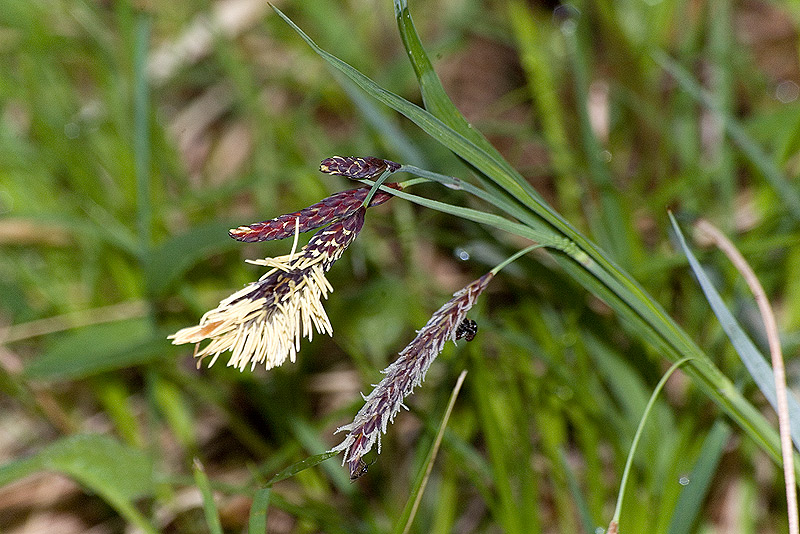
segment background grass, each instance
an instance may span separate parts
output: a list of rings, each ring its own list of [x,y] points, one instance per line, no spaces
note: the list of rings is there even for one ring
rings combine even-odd
[[[352,184],[315,172],[319,161],[331,155],[375,155],[466,178],[470,171],[438,144],[340,79],[261,1],[142,3],[76,1],[21,2],[0,0],[0,320],[0,419],[0,531],[121,532],[127,523],[156,532],[210,531],[218,512],[224,533],[261,528],[266,501],[268,532],[381,532],[395,528],[436,433],[457,375],[469,370],[412,530],[418,532],[577,532],[608,525],[627,452],[648,397],[669,362],[620,327],[619,318],[545,258],[530,257],[503,271],[471,314],[481,325],[475,341],[446,350],[384,439],[382,452],[365,476],[353,485],[335,458],[259,492],[275,472],[339,443],[332,430],[350,420],[379,373],[453,291],[482,274],[521,245],[498,233],[396,200],[370,212],[363,234],[329,275],[335,290],[327,304],[336,336],[304,343],[296,365],[242,374],[219,365],[195,371],[190,350],[168,346],[164,336],[195,321],[221,298],[261,274],[241,260],[285,253],[288,243],[242,245],[227,238],[226,229],[293,211]],[[701,214],[727,230],[751,261],[780,313],[790,382],[797,382],[796,356],[800,342],[800,253],[796,202],[800,129],[797,9],[789,5],[752,2],[576,2],[571,9],[533,1],[411,3],[418,30],[451,99],[548,201],[634,275],[758,407],[771,411],[736,356],[670,237],[666,207],[685,219]],[[691,384],[680,376],[671,379],[640,442],[620,524],[625,532],[784,532],[785,516],[780,470]],[[397,31],[390,2],[309,0],[276,4],[322,46],[409,101],[422,102]],[[760,344],[760,323],[744,286],[717,253],[700,257],[739,320]],[[413,191],[447,202],[473,205],[464,195],[427,185]],[[217,18],[228,25],[203,32]]]

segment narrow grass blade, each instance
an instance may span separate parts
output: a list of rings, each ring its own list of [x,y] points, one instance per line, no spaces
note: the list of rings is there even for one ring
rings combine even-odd
[[[151,159],[149,135],[149,84],[147,72],[147,60],[150,36],[151,22],[149,14],[145,9],[137,14],[133,64],[134,72],[134,145],[135,171],[137,186],[137,224],[142,254],[146,255],[151,243],[152,213],[152,206],[150,180],[150,165]]]
[[[237,224],[216,221],[211,223],[198,226],[170,238],[151,250],[149,260],[145,266],[145,277],[149,285],[148,290],[151,295],[163,295],[187,271],[198,262],[208,257],[209,254],[240,247],[240,243],[230,238],[227,231],[231,228],[235,228]]]
[[[340,453],[337,452],[330,451],[325,453],[320,454],[309,457],[303,460],[291,465],[275,475],[267,482],[266,487],[270,487],[276,483],[291,477],[304,470],[315,466],[320,463]]]
[[[558,176],[555,184],[559,198],[559,205],[567,220],[578,221],[580,216],[581,188],[574,175],[576,167],[569,145],[562,104],[555,81],[554,68],[546,51],[546,38],[534,19],[531,9],[523,0],[511,0],[508,4],[508,14],[519,51],[521,63],[527,78],[527,84],[534,101],[542,127],[542,132],[547,143],[553,166]]]
[[[611,524],[618,524],[623,502],[623,497],[626,490],[627,482],[635,453],[645,425],[655,403],[656,398],[663,388],[667,381],[680,366],[690,361],[692,358],[684,358],[673,364],[667,371],[661,379],[654,390],[649,400],[633,439],[621,480],[619,493],[614,515]]]
[[[359,89],[354,83],[337,71],[332,71],[338,82],[369,125],[380,133],[384,145],[398,155],[400,160],[422,166],[426,166],[426,157],[404,131],[386,115],[384,109],[380,108]]]
[[[578,512],[581,526],[584,533],[589,534],[596,532],[594,523],[592,519],[588,504],[583,494],[573,471],[570,467],[564,449],[559,449],[559,456],[562,470],[566,476],[566,481]]]
[[[670,219],[682,249],[713,311],[742,361],[758,387],[772,406],[777,409],[777,398],[773,373],[770,365],[738,323],[716,290],[700,264],[688,246],[675,218],[670,213]],[[791,424],[791,436],[796,448],[800,451],[800,404],[792,393],[787,390],[789,412]]]
[[[262,488],[257,491],[252,504],[249,518],[248,529],[248,534],[265,534],[267,526],[267,514],[270,496],[271,488]]]
[[[676,504],[674,513],[668,529],[668,534],[689,534],[698,516],[711,484],[727,442],[732,432],[729,426],[721,421],[717,421],[711,429],[703,444],[698,458],[691,472],[688,476],[688,483],[682,491]]]
[[[407,0],[394,0],[395,16],[402,41],[418,80],[420,90],[426,110],[454,130],[461,134],[496,160],[502,163],[507,173],[522,178],[502,157],[481,132],[473,128],[452,102],[441,83],[425,50],[417,33],[408,7]]]
[[[207,525],[211,534],[223,534],[218,510],[214,499],[209,480],[200,461],[197,459],[194,460],[194,476],[195,482],[202,493],[203,507]]]
[[[152,396],[160,411],[163,415],[170,430],[184,448],[189,451],[196,451],[198,447],[196,435],[197,426],[189,405],[188,399],[176,384],[161,377],[157,376],[151,385]]]
[[[794,219],[800,221],[800,194],[788,180],[773,161],[734,118],[724,113],[717,104],[701,87],[687,71],[671,58],[662,52],[658,51],[652,54],[653,59],[678,82],[682,88],[694,98],[713,112],[720,120],[731,138],[755,167],[761,172]]]
[[[311,452],[322,451],[326,451],[329,447],[320,437],[319,431],[301,418],[295,418],[289,424],[299,443],[303,446],[304,450]],[[356,491],[356,486],[353,485],[347,472],[334,462],[329,462],[321,464],[321,469],[323,469],[329,478],[342,494],[350,494]]]
[[[394,530],[395,534],[407,534],[410,529],[417,511],[428,480],[444,434],[446,427],[467,372],[462,370],[453,389],[447,406],[435,439],[421,468],[416,481],[410,493],[409,498],[401,515],[396,522]]]
[[[552,219],[560,220],[562,224],[568,224],[545,203],[533,188],[501,158],[493,157],[484,147],[477,145],[462,133],[455,130],[429,112],[401,97],[385,89],[348,64],[322,49],[307,35],[279,10],[273,7],[280,17],[296,31],[316,53],[322,57],[327,63],[344,74],[372,97],[402,114],[439,142],[467,161],[478,170],[490,177],[516,198],[536,204],[541,210],[547,212]]]
[[[172,352],[172,348],[165,344],[165,335],[151,333],[149,325],[145,319],[136,319],[105,324],[93,325],[78,329],[66,335],[44,352],[29,362],[25,367],[24,376],[31,380],[66,380],[83,378],[112,370],[134,366],[158,360],[164,357],[166,351]]]

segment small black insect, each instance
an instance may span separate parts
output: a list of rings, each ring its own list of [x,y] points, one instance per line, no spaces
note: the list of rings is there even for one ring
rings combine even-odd
[[[353,482],[367,473],[368,469],[377,459],[375,459],[367,464],[363,459],[359,458],[357,462],[355,467],[351,473],[350,478],[351,482]]]
[[[473,340],[478,330],[478,325],[474,320],[468,319],[464,319],[459,325],[456,330],[456,334],[455,339],[457,340],[465,337],[467,342]]]

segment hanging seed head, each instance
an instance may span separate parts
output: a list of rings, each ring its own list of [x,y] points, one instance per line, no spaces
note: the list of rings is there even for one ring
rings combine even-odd
[[[380,438],[401,408],[405,397],[412,393],[414,388],[421,384],[431,363],[442,350],[447,340],[457,340],[459,327],[464,323],[466,314],[493,277],[491,271],[454,294],[453,298],[436,311],[410,344],[401,351],[398,358],[383,371],[384,377],[365,398],[365,403],[350,424],[340,427],[337,432],[348,431],[346,437],[332,451],[344,451],[343,463],[348,464],[352,478],[358,478],[363,460],[363,456],[369,452],[376,442],[380,453]]]
[[[333,289],[324,275],[355,239],[363,226],[365,209],[358,209],[352,214],[333,223],[316,233],[302,250],[296,254],[249,262],[272,268],[258,280],[220,302],[219,306],[204,315],[197,326],[185,328],[170,336],[173,344],[197,343],[195,354],[199,365],[203,358],[211,356],[211,366],[222,352],[231,350],[231,358],[227,364],[243,371],[249,363],[252,369],[261,362],[268,369],[281,365],[287,358],[294,363],[302,336],[312,340],[314,330],[332,335],[332,327],[321,302]],[[199,344],[207,339],[209,343],[200,350]]]
[[[306,232],[320,227],[342,218],[349,217],[361,207],[370,189],[368,186],[336,193],[315,204],[293,213],[282,215],[273,219],[229,230],[229,235],[236,240],[246,242],[258,242],[283,239],[291,236],[298,232]],[[392,198],[391,194],[378,190],[369,203],[369,207],[382,204]],[[383,185],[401,191],[401,186],[396,183],[387,183]]]
[[[364,179],[376,177],[386,171],[395,172],[402,166],[399,163],[370,156],[364,157],[351,157],[333,156],[322,161],[320,165],[320,171],[327,174],[344,176],[353,179]]]

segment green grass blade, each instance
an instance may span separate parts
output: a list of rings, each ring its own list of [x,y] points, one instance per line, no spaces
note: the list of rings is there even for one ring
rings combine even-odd
[[[280,17],[296,31],[316,53],[322,57],[327,63],[344,74],[375,99],[404,115],[432,137],[474,166],[481,172],[489,176],[515,197],[535,204],[549,213],[552,218],[562,218],[541,200],[537,192],[513,170],[509,170],[508,164],[501,158],[494,157],[484,148],[476,144],[459,132],[453,129],[441,120],[425,110],[403,98],[383,88],[351,66],[322,49],[307,35],[279,10],[273,7]]]
[[[68,380],[82,378],[117,369],[121,369],[162,359],[167,351],[173,350],[165,341],[165,335],[151,333],[149,323],[143,318],[89,326],[80,328],[66,335],[44,352],[29,362],[25,368],[24,375],[29,380]]]
[[[773,161],[736,120],[723,111],[711,96],[707,94],[690,74],[680,65],[660,50],[652,54],[653,59],[678,82],[682,88],[696,100],[712,111],[723,124],[729,136],[751,162],[763,175],[795,220],[800,220],[800,194],[787,179]]]
[[[265,534],[267,526],[267,514],[270,496],[271,488],[262,488],[257,491],[252,503],[248,525],[248,534]]]
[[[394,530],[395,534],[407,534],[410,529],[417,511],[428,480],[444,434],[446,427],[467,372],[462,370],[453,389],[444,414],[440,423],[436,437],[419,472],[416,480],[412,488],[407,502],[401,515],[396,522]]]
[[[563,238],[559,238],[554,232],[543,231],[511,221],[503,217],[477,210],[449,204],[389,188],[381,185],[380,190],[393,194],[398,197],[428,208],[452,215],[484,225],[493,227],[535,241],[544,245],[559,249],[566,245]],[[370,180],[362,181],[371,185],[375,182]]]
[[[657,397],[663,388],[666,382],[679,367],[690,361],[690,358],[684,358],[673,364],[662,377],[653,392],[645,408],[633,439],[622,476],[618,498],[613,517],[612,522],[618,523],[622,507],[623,499],[626,489],[629,475],[635,453],[646,423],[654,405]]]
[[[480,132],[472,127],[452,102],[442,85],[425,50],[417,33],[408,7],[407,0],[394,0],[395,15],[400,35],[418,81],[425,108],[432,114],[455,131],[460,133],[495,159],[503,163],[507,173],[522,179]]]
[[[146,255],[151,243],[152,221],[152,206],[150,180],[150,163],[151,159],[148,116],[149,112],[149,91],[147,71],[147,59],[149,46],[151,23],[149,14],[145,9],[137,14],[133,64],[134,72],[134,146],[135,168],[137,187],[137,224],[140,241],[141,253]]]
[[[579,220],[581,207],[581,188],[574,175],[576,167],[569,143],[564,119],[565,115],[555,82],[555,77],[549,56],[546,52],[546,39],[537,25],[530,8],[520,0],[511,0],[508,4],[508,15],[519,51],[521,63],[528,80],[528,86],[541,122],[543,135],[547,142],[554,169],[558,177],[555,184],[559,198],[559,205],[566,218],[573,221]]]
[[[198,459],[195,459],[193,469],[195,482],[201,492],[203,503],[203,507],[207,525],[211,534],[223,534],[219,513],[214,498],[210,483],[203,466]]]
[[[571,495],[576,506],[581,527],[584,533],[589,534],[596,532],[587,501],[582,492],[578,481],[573,470],[570,466],[564,449],[560,449],[559,454],[561,469],[565,475],[567,484]]]
[[[704,441],[700,454],[688,478],[689,482],[682,491],[675,506],[675,511],[668,529],[668,534],[689,534],[698,516],[714,477],[720,460],[732,432],[729,426],[721,421],[717,421]]]
[[[339,453],[330,451],[328,452],[312,456],[291,465],[275,475],[267,482],[266,486],[269,487],[280,481],[287,479],[304,470],[312,467],[338,454]]]
[[[689,247],[674,217],[670,213],[670,218],[682,249],[713,311],[749,373],[764,396],[776,410],[777,398],[773,372],[770,365],[738,323],[727,307]],[[800,451],[800,404],[792,392],[787,392],[787,396],[791,426],[791,435],[796,448]]]
[[[303,447],[307,451],[311,452],[326,451],[329,447],[320,437],[319,429],[313,427],[302,418],[294,418],[289,424],[297,440]],[[338,465],[332,462],[326,463],[322,462],[321,467],[326,473],[329,478],[342,494],[349,494],[357,489],[352,483],[347,472]]]
[[[216,221],[192,228],[180,234],[173,236],[152,249],[145,267],[145,277],[149,286],[149,294],[159,296],[164,294],[187,271],[198,262],[204,260],[211,254],[240,247],[240,243],[230,238],[227,230],[239,225],[225,222]]]

